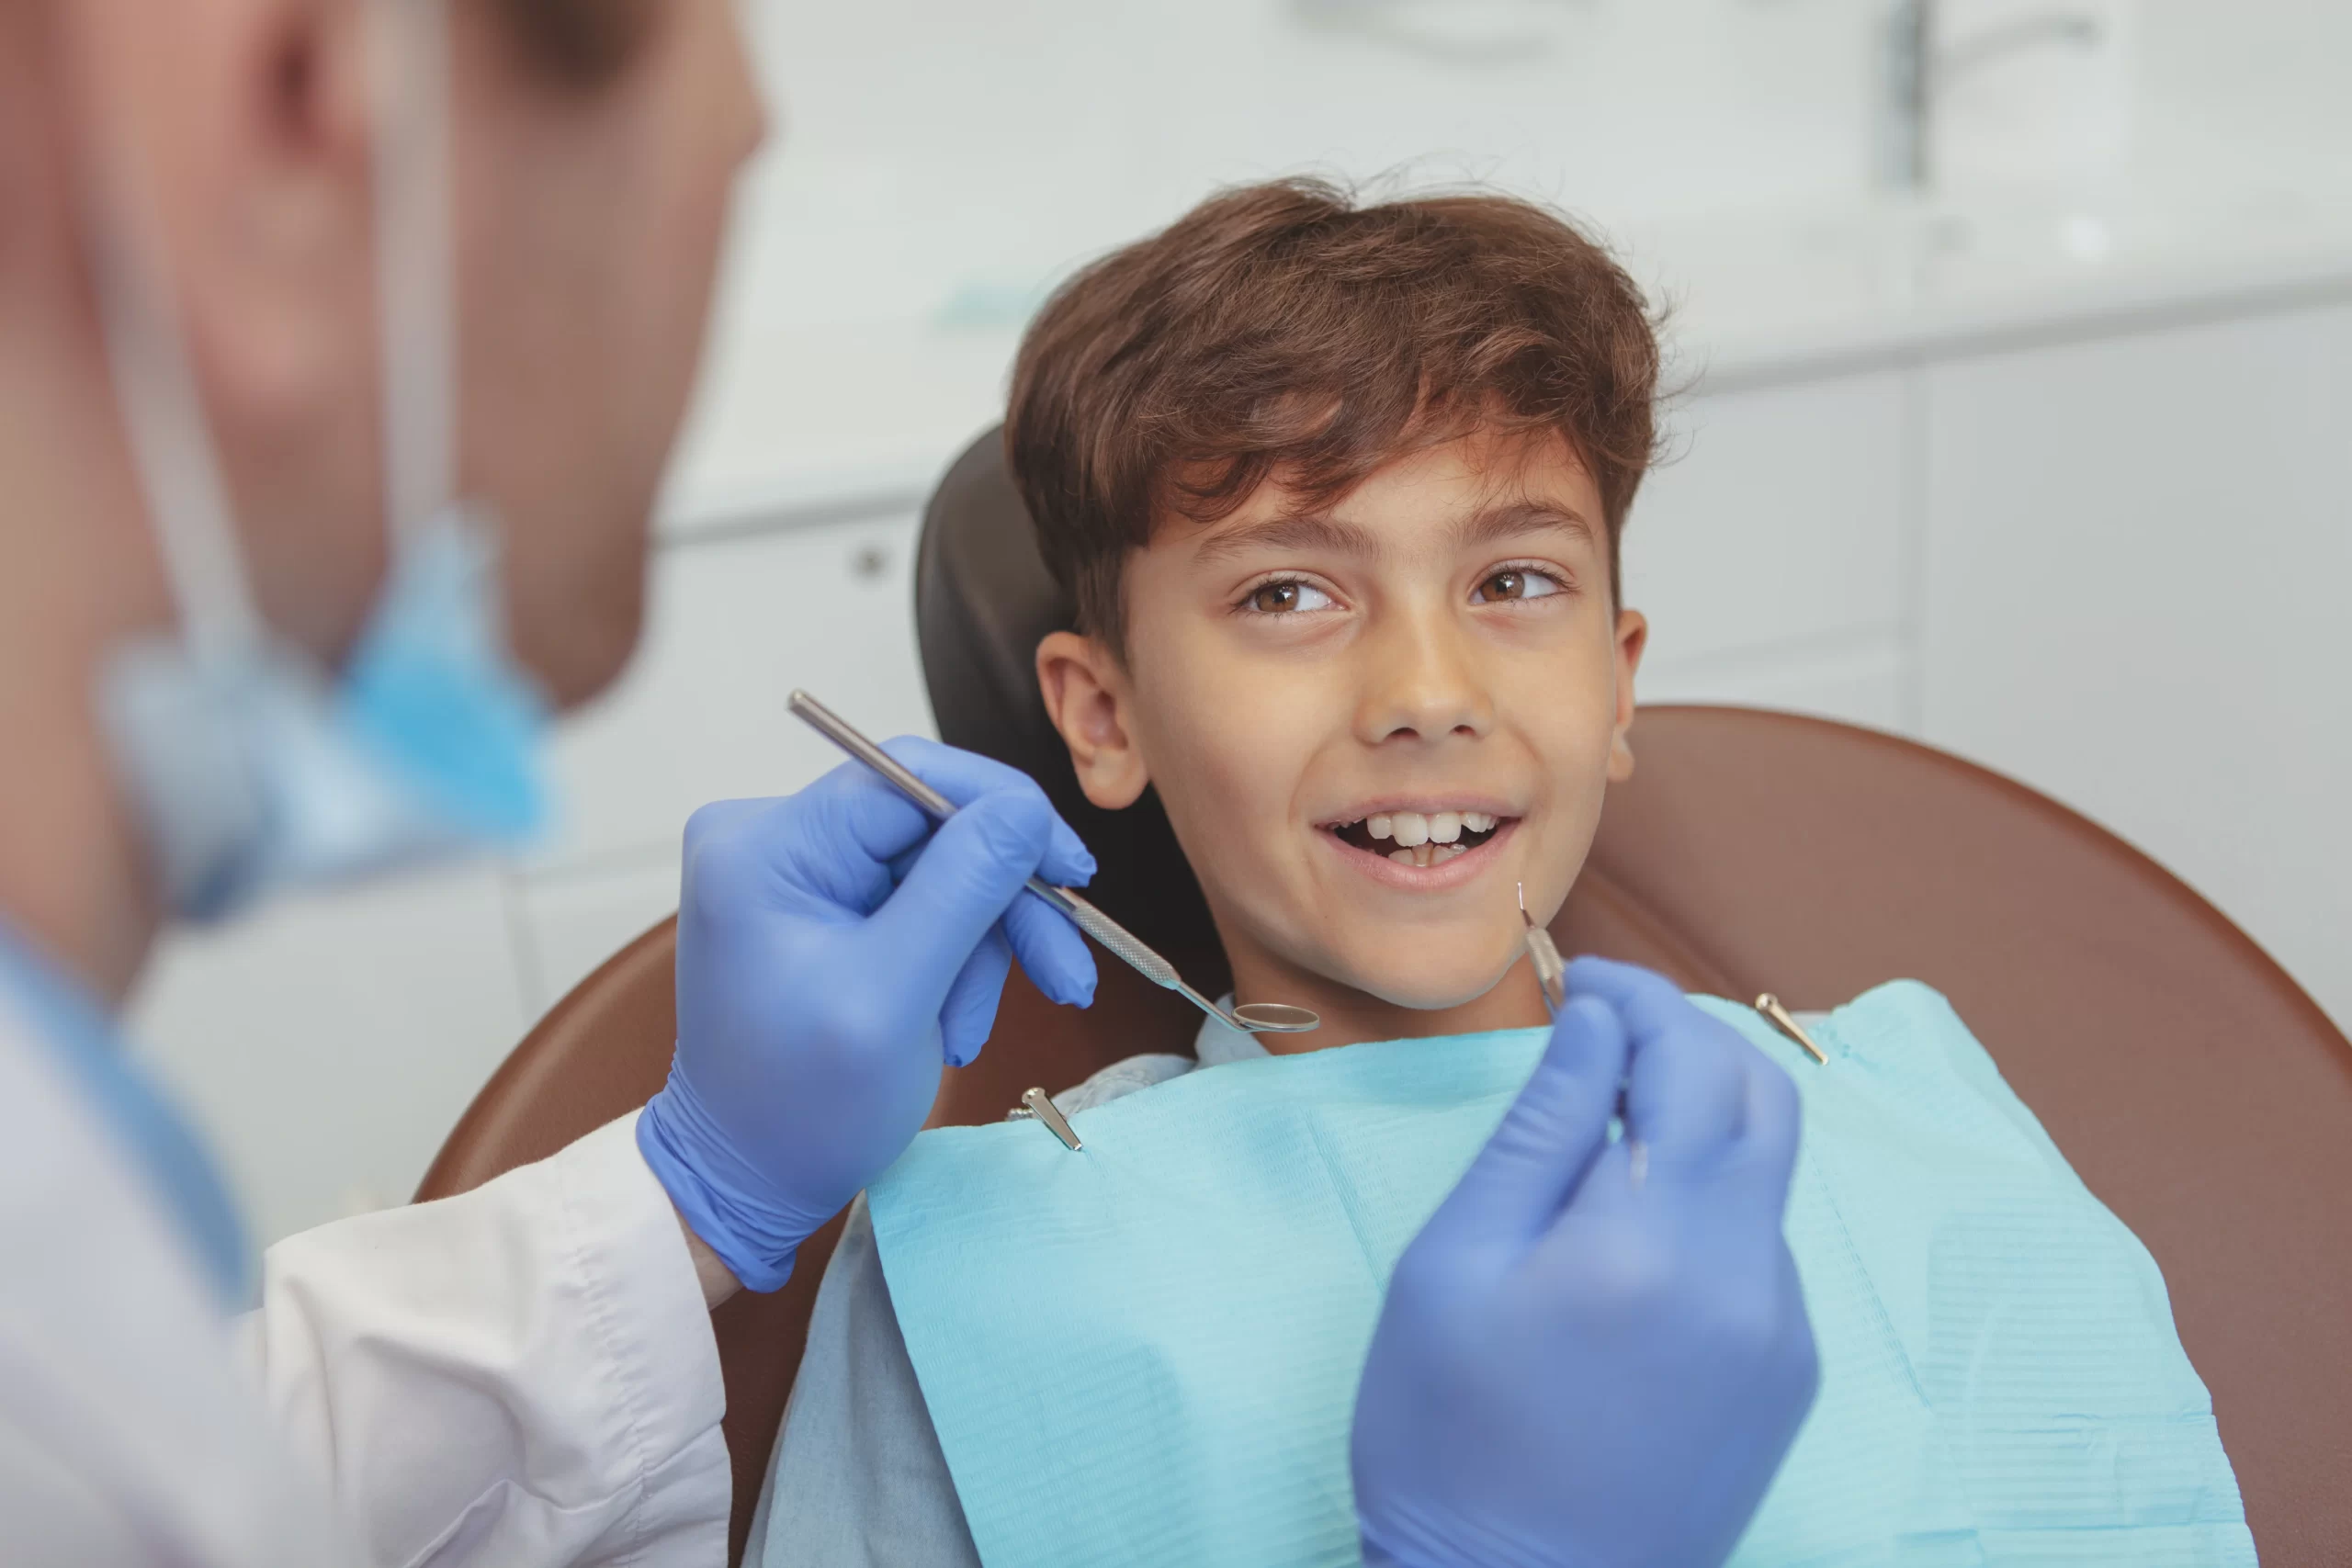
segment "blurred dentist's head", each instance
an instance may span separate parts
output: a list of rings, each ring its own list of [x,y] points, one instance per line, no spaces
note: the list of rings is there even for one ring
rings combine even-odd
[[[386,474],[418,472],[495,521],[506,644],[548,698],[570,706],[614,679],[638,638],[650,508],[692,384],[734,175],[764,130],[731,0],[446,0],[447,114],[383,96],[387,17],[419,26],[416,0],[0,0],[0,905],[8,919],[109,996],[128,990],[169,898],[152,833],[139,832],[122,760],[102,733],[96,691],[127,646],[187,631],[190,581],[223,581],[160,546],[218,530],[158,529],[157,477],[218,471],[221,484],[175,488],[198,516],[232,519],[239,565],[211,603],[242,604],[241,576],[277,642],[342,670],[389,593]],[[449,462],[387,464],[378,174],[386,130],[448,130],[447,255],[405,273],[452,286],[408,318],[451,327],[453,367],[404,378],[453,448]],[[168,346],[164,375],[119,375],[124,342]]]
[[[650,510],[693,379],[733,175],[761,137],[763,122],[730,0],[451,0],[458,491],[487,502],[502,524],[510,637],[518,657],[560,704],[578,703],[613,679],[637,639]],[[32,19],[64,85],[56,99],[74,199],[90,200],[90,169],[106,159],[136,171],[265,617],[281,633],[332,662],[348,650],[385,570],[373,139],[396,120],[373,106],[368,0],[7,0]]]

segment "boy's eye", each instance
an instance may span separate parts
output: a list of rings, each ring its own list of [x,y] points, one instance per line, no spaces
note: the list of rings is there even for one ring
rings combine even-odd
[[[1262,584],[1252,590],[1244,601],[1247,608],[1257,614],[1289,614],[1330,608],[1332,602],[1328,593],[1309,583],[1295,580],[1281,580]]]
[[[1553,595],[1563,591],[1562,583],[1544,573],[1521,568],[1506,568],[1491,574],[1479,584],[1476,602],[1492,603],[1538,598]]]

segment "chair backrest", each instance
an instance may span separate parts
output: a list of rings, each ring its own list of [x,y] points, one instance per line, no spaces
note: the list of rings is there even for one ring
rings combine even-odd
[[[2352,1198],[2352,1044],[2251,941],[2185,886],[2112,835],[2020,785],[1921,745],[1849,727],[1749,709],[1645,708],[1633,729],[1636,776],[1611,791],[1593,852],[1554,930],[1563,947],[1651,964],[1690,987],[1745,999],[1769,988],[1799,1008],[1828,1007],[1891,976],[1918,977],[1948,994],[2087,1183],[2142,1238],[2165,1271],[2182,1342],[2209,1385],[2266,1563],[2337,1568],[2352,1551],[2352,1254],[2343,1212]],[[555,1148],[641,1102],[662,1081],[673,1032],[670,925],[626,948],[547,1017],[483,1089],[426,1177],[419,1199],[447,1195]],[[1025,533],[1008,535],[1001,470],[989,490],[984,452],[952,474],[941,498],[977,485],[982,505],[934,507],[926,531],[919,614],[944,734],[1030,767],[1054,794],[1069,794],[1067,761],[1045,755],[1012,713],[1043,608],[1000,602],[989,618],[943,616],[935,575],[957,554],[938,535],[979,519],[972,536],[948,541],[1008,580],[1001,553],[1025,547]],[[1014,971],[989,1044],[973,1066],[945,1075],[933,1124],[995,1120],[1033,1083],[1057,1089],[1134,1051],[1187,1049],[1193,1023],[1183,1004],[1105,958],[1097,1006],[1085,1014],[1050,1005]],[[775,1297],[738,1297],[714,1319],[726,1370],[739,1551],[807,1331],[816,1285],[836,1234],[831,1226],[805,1248],[793,1281]],[[1163,912],[1154,935],[1209,979],[1187,916]],[[1091,842],[1126,919],[1150,885]],[[994,666],[1002,684],[976,692],[962,676]],[[997,728],[970,724],[995,705]]]

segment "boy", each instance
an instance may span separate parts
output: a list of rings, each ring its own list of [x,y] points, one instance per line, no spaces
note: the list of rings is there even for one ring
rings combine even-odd
[[[1374,1233],[1397,1221],[1430,1100],[1399,1094],[1351,1121],[1343,1092],[1256,1142],[1216,1139],[1301,1084],[1362,1087],[1404,1062],[1434,1084],[1547,1012],[1522,954],[1517,887],[1539,921],[1560,908],[1590,849],[1607,783],[1624,776],[1645,621],[1618,603],[1617,540],[1654,447],[1657,348],[1640,294],[1603,252],[1551,212],[1496,196],[1453,196],[1359,209],[1329,186],[1294,181],[1233,191],[1079,275],[1040,314],[1016,365],[1006,435],[1012,470],[1078,621],[1037,648],[1038,686],[1089,801],[1116,810],[1156,788],[1212,914],[1240,999],[1304,1004],[1325,1021],[1313,1034],[1248,1038],[1209,1022],[1192,1058],[1132,1056],[1058,1099],[1069,1112],[1239,1058],[1385,1041],[1401,1044],[1193,1077],[1094,1120],[1140,1149],[1156,1105],[1200,1111],[1151,1157],[1031,1167],[1038,1147],[944,1134],[928,1168],[990,1184],[928,1187],[929,1247],[886,1181],[879,1211],[940,1419],[934,1427],[861,1198],[824,1280],[756,1540],[765,1563],[976,1563],[975,1522],[1002,1562],[1074,1539],[1170,1563],[1238,1521],[1253,1562],[1339,1561],[1352,1553],[1329,1353],[1345,1330],[1329,1282],[1380,1262]],[[1830,1057],[1804,1084],[1807,1129],[1783,1228],[1822,1355],[1821,1398],[1741,1546],[1743,1562],[2056,1560],[2092,1540],[2113,1561],[2250,1564],[2254,1552],[2205,1391],[2177,1347],[2153,1259],[2080,1184],[1940,997],[1897,982],[1839,1010],[1820,1032]],[[1317,1139],[1373,1126],[1413,1129],[1366,1161]],[[973,1398],[966,1367],[1027,1367],[1018,1396]],[[1232,1336],[1195,1328],[1223,1306],[1255,1337],[1238,1377]],[[1095,1245],[1124,1248],[1114,1278],[1080,1280]],[[944,1429],[973,1487],[970,1523],[943,1451]],[[1222,1213],[1208,1247],[1185,1241],[1185,1221]]]
[[[1540,920],[1562,905],[1590,846],[1606,783],[1625,776],[1644,618],[1617,604],[1616,541],[1654,448],[1658,349],[1640,292],[1604,252],[1552,212],[1494,195],[1430,197],[1362,209],[1329,185],[1290,180],[1216,197],[1164,232],[1104,258],[1063,287],[1028,333],[1014,373],[1006,442],[1046,560],[1079,605],[1077,628],[1047,637],[1036,653],[1040,688],[1090,801],[1118,809],[1155,785],[1200,883],[1231,965],[1236,999],[1297,1002],[1323,1015],[1316,1033],[1250,1039],[1205,1027],[1197,1061],[1542,1024],[1547,1012],[1521,953],[1516,884]],[[977,1562],[900,1335],[861,1202],[829,1268],[752,1552],[773,1562]],[[1073,1112],[1191,1069],[1193,1060],[1149,1055],[1117,1064],[1059,1100]]]

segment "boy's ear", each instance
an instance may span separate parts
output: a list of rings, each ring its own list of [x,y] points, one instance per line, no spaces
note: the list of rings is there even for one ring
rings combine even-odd
[[[1047,713],[1068,746],[1080,785],[1091,804],[1107,809],[1122,809],[1136,802],[1150,780],[1128,722],[1130,695],[1125,670],[1110,650],[1095,639],[1062,630],[1049,635],[1040,642],[1035,658],[1037,678]]]
[[[1639,612],[1628,609],[1618,612],[1615,633],[1616,710],[1608,773],[1610,782],[1623,782],[1631,778],[1634,770],[1634,757],[1629,742],[1629,730],[1635,713],[1635,676],[1646,643],[1647,619]]]

